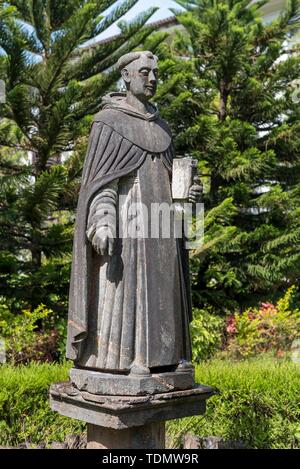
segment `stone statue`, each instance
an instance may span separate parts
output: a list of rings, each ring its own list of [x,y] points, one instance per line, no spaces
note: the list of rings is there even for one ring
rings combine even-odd
[[[171,133],[166,123],[161,119],[155,106],[149,102],[156,92],[158,76],[157,57],[150,52],[134,52],[125,55],[119,59],[118,65],[127,89],[127,93],[111,93],[103,98],[103,108],[94,118],[85,162],[77,212],[70,291],[67,353],[67,357],[74,360],[76,369],[131,376],[150,376],[155,373],[184,371],[190,369],[191,351],[189,324],[191,317],[191,305],[189,281],[188,253],[184,248],[183,240],[178,237],[122,236],[134,218],[129,208],[133,204],[142,204],[151,212],[151,204],[172,203],[171,182],[174,152]],[[196,179],[190,190],[189,202],[197,202],[201,193],[200,184]]]

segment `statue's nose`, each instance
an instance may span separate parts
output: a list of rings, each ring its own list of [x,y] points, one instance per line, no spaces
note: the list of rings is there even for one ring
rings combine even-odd
[[[153,72],[152,70],[149,74],[149,82],[154,83],[156,83],[156,78],[154,73]]]

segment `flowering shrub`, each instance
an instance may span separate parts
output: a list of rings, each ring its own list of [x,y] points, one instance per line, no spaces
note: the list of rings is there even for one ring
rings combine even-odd
[[[241,314],[237,313],[227,318],[226,325],[226,331],[228,338],[227,352],[237,357],[245,357],[268,351],[275,351],[278,356],[284,355],[285,351],[289,349],[293,340],[300,337],[300,311],[298,308],[294,309],[291,306],[296,287],[289,288],[283,297],[278,301],[276,305],[268,302],[262,303],[259,308],[250,308]]]

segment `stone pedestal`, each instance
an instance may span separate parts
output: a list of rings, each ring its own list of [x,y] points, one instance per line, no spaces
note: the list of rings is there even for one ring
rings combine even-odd
[[[91,394],[115,396],[139,396],[156,394],[180,390],[189,389],[193,387],[195,383],[194,378],[194,368],[192,367],[187,370],[159,373],[155,373],[147,375],[132,375],[103,373],[86,369],[75,368],[71,368],[70,373],[70,380],[79,391],[85,391]]]
[[[161,449],[165,448],[165,425],[164,421],[159,423],[152,423],[138,427],[134,427],[122,430],[116,430],[114,429],[101,427],[89,424],[87,426],[87,449]]]
[[[50,389],[50,405],[52,409],[63,415],[88,422],[88,448],[124,449],[128,448],[135,449],[141,448],[146,449],[153,449],[164,448],[165,421],[205,413],[206,401],[214,393],[211,387],[197,385],[190,389],[143,396],[120,396],[98,395],[78,390],[69,381],[52,385]]]

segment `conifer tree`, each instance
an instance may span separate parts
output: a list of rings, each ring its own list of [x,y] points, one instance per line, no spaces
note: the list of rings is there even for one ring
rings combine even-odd
[[[229,310],[274,295],[294,283],[300,282],[300,107],[294,85],[300,77],[300,48],[295,37],[300,25],[300,0],[289,0],[280,15],[271,22],[264,23],[261,10],[267,1],[253,2],[249,0],[195,0],[176,2],[185,8],[175,12],[178,21],[184,28],[173,35],[172,41],[160,48],[164,58],[162,69],[162,82],[158,97],[165,117],[172,126],[176,141],[177,153],[198,158],[200,174],[205,186],[204,197],[206,218],[204,245],[192,253],[194,302],[200,306],[211,305],[219,311]]]
[[[137,0],[126,0],[121,3],[109,0],[13,0],[0,3],[0,78],[6,84],[6,102],[0,105],[0,237],[1,241],[0,260],[0,295],[10,297],[13,308],[18,309],[22,303],[34,306],[42,302],[57,309],[65,307],[69,276],[69,258],[72,245],[73,212],[76,205],[82,165],[93,114],[98,111],[102,97],[116,81],[117,75],[114,65],[121,55],[130,51],[147,40],[150,45],[152,28],[144,25],[157,9],[151,8],[131,22],[120,21],[121,34],[110,41],[102,42],[92,41],[133,7]],[[157,37],[152,43],[153,48],[162,39]]]

